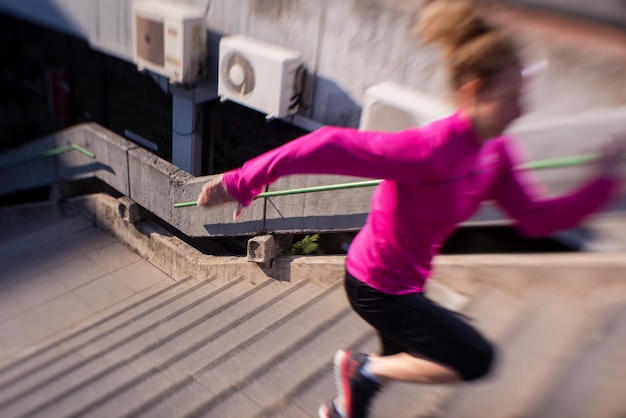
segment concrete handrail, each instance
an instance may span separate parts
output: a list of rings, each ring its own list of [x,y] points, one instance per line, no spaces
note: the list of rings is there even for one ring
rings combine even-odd
[[[319,186],[260,193],[255,199],[261,198],[309,193],[325,191],[342,190],[353,188],[368,187],[377,185],[384,180],[369,180],[367,181],[355,182],[323,186]],[[572,167],[591,163],[597,160],[598,156],[592,154],[590,155],[574,156],[541,160],[527,163],[520,165],[518,168],[534,170]],[[173,208],[180,208],[196,206],[196,201],[184,202],[173,204]]]
[[[261,193],[255,197],[255,199],[271,197],[293,195],[307,193],[326,191],[342,190],[354,188],[377,186],[382,180],[366,180],[368,181],[355,182],[311,187],[265,192]],[[197,202],[190,202],[177,203],[172,207],[177,208],[196,206]]]
[[[173,207],[175,203],[191,201],[197,197],[205,183],[216,176],[195,177],[128,140],[94,123],[89,123],[76,126],[0,154],[0,167],[55,148],[73,145],[88,149],[99,157],[95,160],[81,152],[59,154],[57,158],[46,158],[0,171],[0,196],[57,183],[95,177],[135,202],[190,237],[231,236],[257,235],[264,233],[307,233],[355,231],[361,228],[369,212],[371,196],[378,180],[333,175],[289,176],[280,179],[254,201],[236,224],[232,222],[232,207],[227,205],[208,211],[189,210],[184,212]],[[539,178],[551,194],[563,192],[588,176],[583,169],[567,168],[590,161],[589,155],[548,160],[543,159],[562,155],[563,150],[577,151],[569,145],[588,136],[583,128],[602,126],[612,130],[623,129],[625,109],[586,117],[579,116],[552,124],[536,125],[529,131],[527,127],[517,135],[525,145],[540,145],[530,147],[532,164],[529,168],[544,168],[567,167],[559,170],[541,170]],[[490,205],[483,205],[478,213],[465,223],[500,223],[507,219]],[[546,148],[548,137],[557,139],[558,147]],[[561,136],[566,136],[567,143],[559,142]],[[285,189],[293,196],[285,196]],[[328,189],[328,184],[339,184]],[[312,189],[319,193],[309,193]]]

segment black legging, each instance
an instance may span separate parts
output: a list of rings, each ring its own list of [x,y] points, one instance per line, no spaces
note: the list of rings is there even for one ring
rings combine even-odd
[[[382,356],[405,352],[431,360],[454,369],[467,381],[478,379],[488,373],[494,361],[495,349],[475,328],[462,319],[460,315],[441,306],[427,298],[421,293],[413,293],[405,295],[389,295],[372,288],[353,277],[350,273],[346,273],[345,286],[348,298],[353,308],[361,317],[378,331],[382,347]]]

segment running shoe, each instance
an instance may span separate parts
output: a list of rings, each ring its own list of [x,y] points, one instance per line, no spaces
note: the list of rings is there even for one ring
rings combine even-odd
[[[360,369],[370,360],[367,355],[360,353],[352,353],[340,350],[336,352],[334,359],[334,366],[338,397],[338,402],[344,406],[345,418],[366,418],[368,413],[370,404],[373,398],[380,389],[380,385],[362,374]]]

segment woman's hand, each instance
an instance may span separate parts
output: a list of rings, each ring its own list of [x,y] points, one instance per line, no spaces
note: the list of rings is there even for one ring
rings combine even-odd
[[[205,183],[197,199],[197,206],[208,208],[232,202],[236,202],[236,200],[228,190],[223,182],[223,176],[220,175]],[[237,222],[246,208],[239,203],[233,214],[233,221]]]
[[[626,133],[614,136],[607,144],[605,144],[601,147],[598,154],[597,166],[599,174],[607,176],[616,176],[626,154]]]

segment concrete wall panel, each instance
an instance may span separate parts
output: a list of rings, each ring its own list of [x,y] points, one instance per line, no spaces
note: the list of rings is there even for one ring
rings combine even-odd
[[[233,203],[210,209],[195,207],[172,209],[172,222],[182,231],[191,236],[253,235],[260,233],[263,229],[263,221],[264,203],[262,199],[257,199],[246,210],[236,225],[232,221],[233,212],[237,205]],[[194,178],[190,175],[188,180],[172,191],[175,203],[195,201],[205,182],[211,180],[211,176]]]
[[[280,45],[300,51],[303,59],[308,68],[314,68],[319,44],[320,26],[323,22],[328,6],[326,1],[319,1],[313,2],[305,0],[253,0],[248,2],[246,33],[249,36],[261,38],[268,42]]]
[[[360,188],[271,197],[267,198],[266,229],[273,232],[296,231],[302,232],[311,231],[328,231],[337,230],[340,224],[342,230],[357,230],[362,226],[369,211],[369,203],[374,187]],[[361,178],[342,176],[292,176],[281,179],[271,186],[270,191],[287,190],[308,187],[339,184],[368,180]]]
[[[57,135],[57,144],[62,145],[73,143],[81,146],[94,153],[96,158],[92,159],[77,151],[68,152],[58,157],[59,180],[64,181],[70,181],[84,178],[97,177],[124,195],[129,196],[127,151],[138,147],[134,144],[95,124],[86,124],[79,128],[71,129]]]
[[[128,156],[130,193],[129,197],[144,207],[149,209],[153,213],[167,222],[171,221],[173,205],[172,200],[173,176],[179,169],[144,149],[140,148],[129,150]]]

